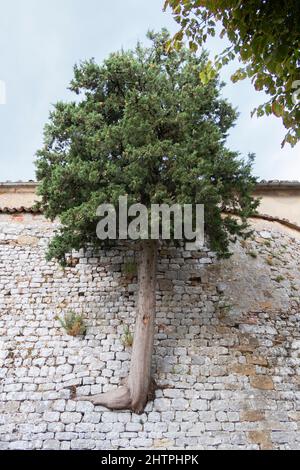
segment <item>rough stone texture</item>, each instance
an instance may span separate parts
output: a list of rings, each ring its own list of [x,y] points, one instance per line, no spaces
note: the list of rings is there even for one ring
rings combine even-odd
[[[165,386],[140,417],[129,412],[112,412],[83,401],[74,401],[71,397],[97,393],[117,386],[128,371],[130,352],[122,343],[125,324],[133,329],[135,308],[136,278],[124,274],[124,264],[135,256],[132,248],[123,246],[99,254],[85,253],[73,254],[64,270],[52,262],[47,263],[44,257],[45,249],[55,227],[40,216],[20,215],[16,216],[0,215],[0,449],[120,449],[124,448],[257,449],[300,449],[300,390],[299,271],[300,241],[287,232],[280,231],[276,225],[266,224],[255,232],[253,240],[236,244],[231,260],[220,261],[206,248],[200,253],[186,251],[182,248],[162,248],[160,252],[157,298],[157,321],[153,367],[157,382]],[[84,315],[87,327],[87,336],[72,338],[64,333],[57,318],[70,309]]]

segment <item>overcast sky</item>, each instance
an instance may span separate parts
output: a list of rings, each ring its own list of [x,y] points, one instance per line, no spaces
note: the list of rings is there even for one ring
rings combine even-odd
[[[145,35],[148,29],[160,30],[163,26],[175,33],[177,27],[170,13],[162,13],[163,0],[116,0],[109,2],[101,0],[0,0],[0,83],[5,81],[6,91],[6,104],[0,104],[0,181],[12,181],[34,179],[34,156],[37,149],[41,146],[43,125],[47,121],[51,104],[59,100],[70,99],[71,95],[66,89],[72,77],[72,66],[81,60],[92,57],[101,62],[109,53],[122,48],[132,48],[138,40],[144,41]],[[280,145],[285,133],[280,120],[272,117],[256,119],[250,117],[250,112],[253,107],[264,101],[264,95],[254,91],[249,81],[233,85],[229,80],[232,67],[222,71],[222,77],[227,83],[223,93],[240,112],[240,117],[228,140],[229,147],[245,155],[249,152],[256,153],[255,173],[258,177],[268,179],[300,179],[300,143],[293,149],[287,146],[282,150]],[[210,49],[214,52],[224,45],[218,40],[214,40],[210,45]]]

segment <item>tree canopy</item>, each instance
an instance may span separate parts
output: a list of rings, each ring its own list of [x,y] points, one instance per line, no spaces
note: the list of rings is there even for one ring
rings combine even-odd
[[[111,203],[117,206],[119,196],[128,195],[128,203],[141,203],[149,207],[151,203],[205,204],[205,224],[212,248],[221,255],[227,255],[230,235],[247,234],[246,218],[252,214],[257,204],[250,195],[256,180],[251,174],[252,156],[247,160],[226,148],[225,142],[228,131],[236,119],[236,113],[228,102],[220,97],[221,86],[217,76],[204,85],[198,75],[205,67],[207,57],[205,53],[197,55],[191,50],[184,48],[166,53],[165,43],[170,37],[167,31],[157,34],[149,33],[150,45],[143,48],[139,43],[135,50],[113,53],[100,65],[91,59],[74,67],[74,76],[69,89],[79,96],[72,102],[57,102],[45,128],[43,147],[38,151],[36,162],[42,208],[46,216],[52,219],[60,217],[61,227],[49,246],[49,258],[56,257],[63,263],[66,253],[89,245],[98,246],[101,242],[96,238],[97,208],[101,203]],[[222,218],[224,207],[230,207],[240,216],[239,220],[232,217]]]
[[[210,36],[219,34],[221,38],[227,37],[231,45],[223,50],[221,54],[215,58],[215,64],[209,63],[201,78],[204,82],[212,77],[220,68],[237,56],[242,65],[232,76],[233,82],[249,77],[256,90],[263,90],[271,97],[267,102],[252,111],[259,116],[272,114],[281,118],[287,132],[282,145],[287,142],[294,146],[300,138],[300,4],[299,0],[165,0],[165,8],[171,7],[176,21],[181,27],[173,39],[173,45],[178,49],[187,37],[191,50],[197,50],[198,46],[202,46]]]

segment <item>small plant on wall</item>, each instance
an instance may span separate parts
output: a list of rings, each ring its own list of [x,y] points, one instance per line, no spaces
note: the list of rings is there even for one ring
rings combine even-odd
[[[127,280],[133,280],[137,275],[137,263],[133,261],[128,261],[124,263],[123,268],[122,270],[124,275]]]
[[[124,328],[124,330],[122,338],[122,342],[125,348],[126,347],[132,347],[133,343],[133,335],[130,330],[127,324]]]
[[[59,318],[58,316],[58,319],[61,325],[64,329],[68,335],[75,337],[78,336],[82,336],[86,334],[86,326],[84,322],[83,316],[72,311],[70,311],[64,315],[64,318]]]

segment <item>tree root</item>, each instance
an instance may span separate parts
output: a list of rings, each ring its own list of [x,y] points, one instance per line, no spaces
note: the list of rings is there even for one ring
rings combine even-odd
[[[102,406],[112,410],[122,410],[131,408],[131,400],[129,388],[125,386],[122,386],[115,390],[110,391],[105,393],[91,396],[79,397],[76,398],[77,401],[89,401],[95,405]]]
[[[127,385],[124,385],[114,390],[104,393],[96,395],[79,397],[81,396],[74,397],[74,400],[79,401],[89,401],[96,406],[103,406],[111,410],[129,410],[137,414],[142,414],[144,410],[146,405],[138,402],[133,408],[132,401],[130,391]],[[152,378],[150,385],[147,398],[147,402],[155,400],[155,391],[159,389],[169,388],[171,387],[167,385],[159,386]]]

